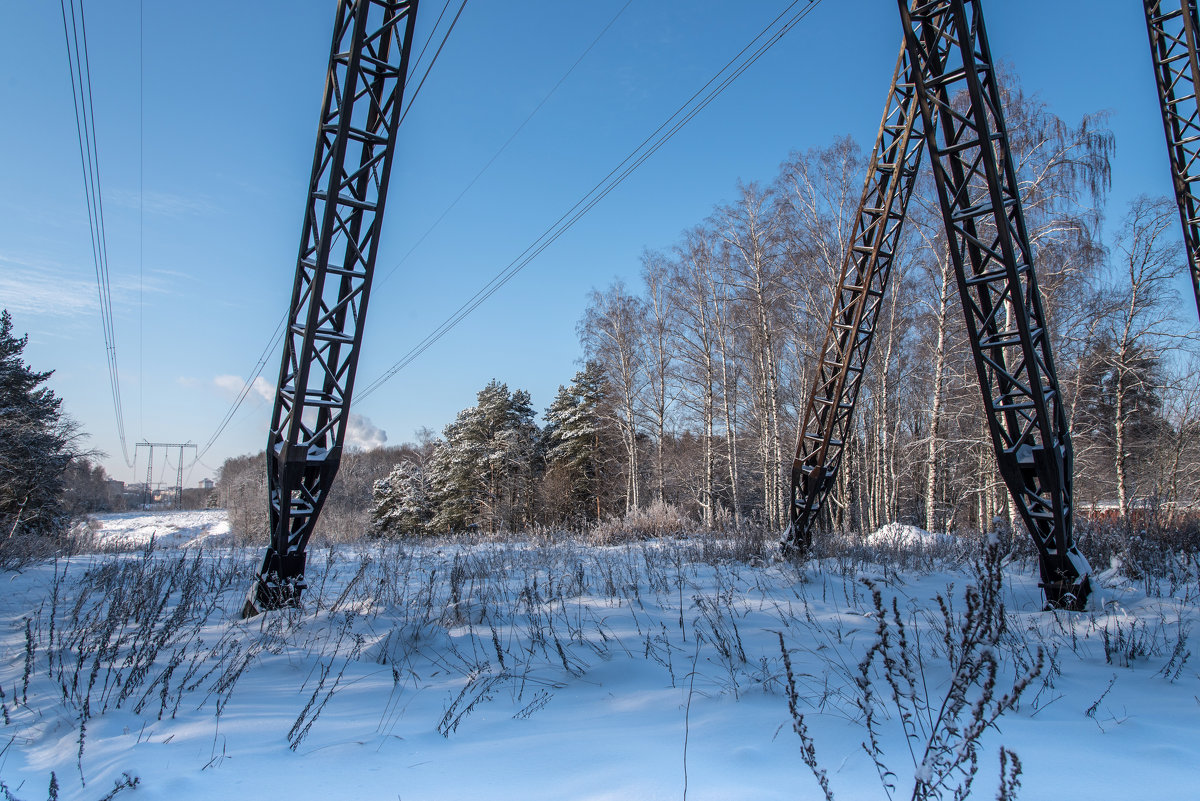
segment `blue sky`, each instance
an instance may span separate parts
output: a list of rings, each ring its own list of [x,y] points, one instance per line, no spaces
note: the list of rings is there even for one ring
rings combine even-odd
[[[335,4],[331,0],[166,2],[154,0],[138,0],[107,0],[86,6],[119,365],[128,441],[207,442],[285,311],[291,286]],[[400,133],[358,379],[364,388],[522,251],[785,7],[785,0],[730,2],[634,0],[568,79],[436,229],[400,262],[626,2],[471,0]],[[734,192],[738,179],[770,181],[790,151],[822,146],[848,133],[867,148],[873,140],[901,37],[894,0],[826,0],[626,182],[472,316],[354,409],[396,445],[424,425],[439,431],[493,377],[529,391],[540,409],[579,367],[575,328],[590,290],[619,278],[636,287],[642,250],[665,248]],[[29,340],[25,358],[35,369],[55,369],[51,384],[116,478],[136,480],[122,458],[110,399],[59,5],[45,0],[11,0],[0,5],[0,96],[7,119],[0,136],[0,301]],[[1110,215],[1114,225],[1129,197],[1171,191],[1141,8],[1130,0],[991,0],[987,20],[993,49],[1065,120],[1108,108],[1117,141]],[[259,387],[186,481],[192,486],[229,456],[262,449],[279,358],[272,356]],[[425,0],[416,37],[422,43],[442,3]]]

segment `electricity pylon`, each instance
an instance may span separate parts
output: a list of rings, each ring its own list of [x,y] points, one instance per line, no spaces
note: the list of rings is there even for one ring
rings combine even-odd
[[[1156,86],[1167,144],[1175,197],[1178,205],[1192,282],[1198,309],[1200,313],[1200,199],[1197,192],[1200,181],[1200,102],[1197,97],[1197,80],[1200,75],[1197,38],[1200,32],[1196,0],[1143,0]]]
[[[1043,589],[1049,606],[1082,609],[1090,592],[1090,568],[1073,541],[1072,450],[1056,376],[994,68],[979,0],[899,0],[905,38],[855,226],[855,242],[846,257],[814,387],[801,426],[792,475],[791,521],[784,548],[803,553],[811,546],[811,530],[838,471],[843,444],[850,435],[853,412],[913,178],[921,157],[919,139],[922,135],[929,155],[998,469],[1038,550]]]
[[[271,542],[242,614],[250,616],[263,609],[297,604],[304,586],[305,550],[338,468],[344,441],[406,80],[418,0],[339,0],[281,365],[267,450]]]

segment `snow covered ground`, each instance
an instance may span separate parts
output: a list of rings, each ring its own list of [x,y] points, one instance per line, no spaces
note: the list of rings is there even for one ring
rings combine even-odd
[[[184,801],[215,798],[512,800],[615,799],[786,799],[823,797],[789,712],[782,637],[816,764],[839,799],[887,799],[880,776],[908,798],[916,775],[935,777],[938,737],[944,754],[971,752],[935,715],[967,668],[997,666],[992,705],[1044,656],[1042,671],[977,743],[979,767],[971,797],[996,798],[1001,747],[1016,753],[1023,767],[1019,797],[1026,799],[1195,798],[1200,752],[1200,678],[1188,638],[1200,617],[1196,560],[1180,558],[1170,577],[1135,584],[1109,569],[1090,612],[1044,612],[1031,566],[1012,562],[1003,570],[1004,615],[967,617],[980,577],[960,556],[935,569],[904,569],[841,557],[799,567],[777,562],[752,566],[731,559],[719,543],[681,540],[597,548],[570,542],[363,546],[311,553],[305,608],[240,620],[237,615],[259,552],[224,548],[173,548],[79,557],[7,574],[0,609],[0,677],[5,717],[0,733],[0,779],[17,799],[42,799],[53,771],[63,798],[100,799],[127,773],[141,784],[117,796]],[[190,543],[206,523],[181,519],[147,524],[191,534],[155,539]],[[1006,626],[977,648],[962,645],[983,617]],[[961,723],[970,722],[972,703],[986,701],[978,684],[964,688]]]
[[[196,510],[191,511],[131,512],[93,515],[90,519],[97,547],[105,549],[143,548],[153,539],[157,545],[167,547],[209,547],[221,543],[229,537],[230,527],[224,510]]]

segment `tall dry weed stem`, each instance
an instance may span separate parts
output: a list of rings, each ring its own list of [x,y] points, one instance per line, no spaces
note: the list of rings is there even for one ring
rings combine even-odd
[[[945,695],[939,699],[930,695],[929,688],[938,684],[917,637],[909,637],[905,616],[894,597],[889,610],[875,581],[864,581],[871,594],[877,638],[858,665],[858,703],[869,735],[862,746],[872,760],[888,797],[892,799],[900,777],[887,765],[881,742],[882,711],[889,708],[901,725],[914,770],[911,800],[967,798],[978,771],[980,739],[1002,714],[1016,708],[1022,694],[1044,668],[1044,653],[1039,645],[1035,662],[1026,672],[1018,672],[1007,690],[1000,692],[998,650],[1008,625],[1002,597],[1001,557],[998,547],[990,544],[975,570],[976,583],[964,590],[964,611],[954,614],[950,601],[940,594],[936,600],[942,616],[941,644],[951,668]],[[1011,751],[1002,751],[1000,797],[1013,798],[1019,783],[1020,763]],[[886,684],[882,694],[875,686],[878,677]]]

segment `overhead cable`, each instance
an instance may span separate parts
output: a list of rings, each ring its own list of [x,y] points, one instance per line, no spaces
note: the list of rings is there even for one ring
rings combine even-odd
[[[398,270],[456,206],[469,191],[506,150],[544,106],[608,31],[634,0],[628,0],[601,30],[567,70],[563,74],[501,146],[392,268],[380,279],[380,283],[387,281]]]
[[[435,64],[467,4],[467,0],[462,0],[459,9],[449,26],[431,60],[420,80],[408,99],[397,125],[402,125],[413,105],[432,69]],[[414,67],[413,74],[416,71]]]
[[[286,313],[281,319],[274,333],[263,350],[250,374],[239,391],[231,405],[213,433],[202,447],[197,451],[193,464],[202,458],[221,436],[250,392],[266,365],[274,351],[281,341],[288,318]]]
[[[98,151],[95,129],[94,108],[87,43],[86,24],[82,0],[70,0],[60,0],[79,145],[93,256],[109,379],[119,441],[126,464],[132,468],[134,463],[130,460],[125,433],[112,306]],[[68,3],[70,8],[68,23]]]
[[[285,312],[273,335],[269,340],[253,369],[214,432],[203,447],[198,450],[192,466],[203,457],[224,432],[232,420],[264,369],[270,357],[282,341],[289,315]],[[467,0],[462,0],[458,10],[437,47],[416,89],[409,98],[407,107],[403,113],[407,113],[442,51],[465,7]],[[429,46],[435,38],[442,20],[450,4],[450,0],[446,0],[423,47],[414,63],[411,72],[415,74]]]
[[[724,66],[606,175],[553,223],[530,245],[390,368],[358,394],[359,401],[369,396],[433,345],[514,277],[630,175],[728,87],[738,77],[820,4],[821,0],[794,0]],[[786,16],[802,2],[806,4],[790,17]]]

